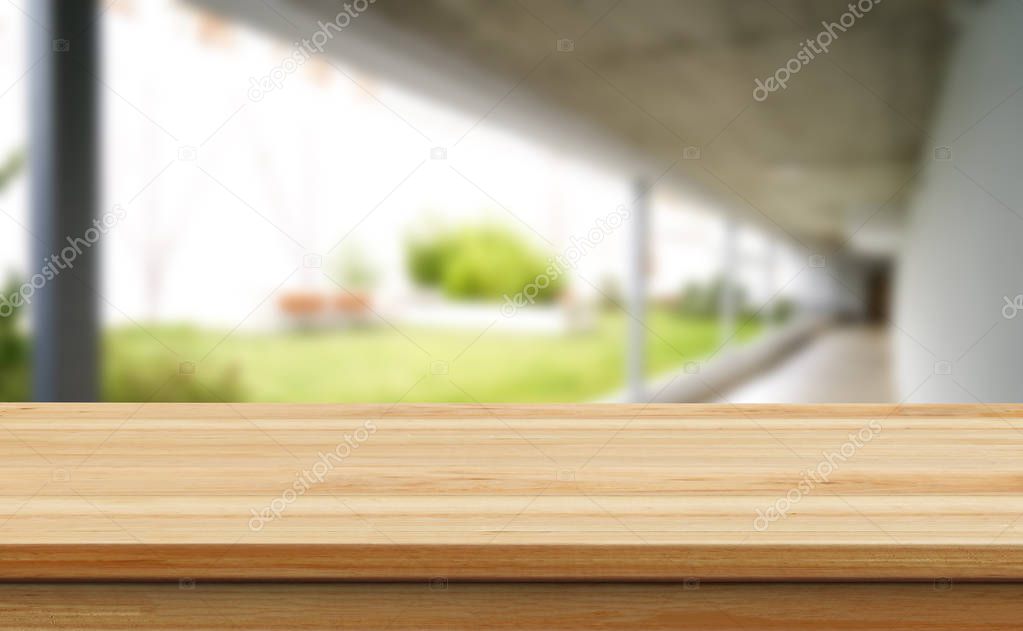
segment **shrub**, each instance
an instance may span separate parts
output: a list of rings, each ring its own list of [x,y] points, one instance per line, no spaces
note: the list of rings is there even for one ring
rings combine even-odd
[[[104,377],[102,398],[106,401],[129,402],[234,402],[245,400],[240,383],[238,367],[232,366],[212,375],[183,373],[179,364],[168,361],[146,362],[111,362],[108,366],[108,372]]]
[[[11,306],[13,311],[5,317],[0,317],[0,401],[24,401],[30,399],[30,350],[29,341],[20,328],[20,320],[23,314],[23,306]],[[20,284],[16,279],[12,279],[4,289],[4,297],[16,293]]]
[[[410,276],[415,284],[426,287],[439,287],[442,282],[445,268],[447,263],[446,259],[453,250],[454,245],[451,241],[448,234],[439,234],[429,238],[409,241],[406,248],[406,255]]]
[[[0,166],[0,190],[2,190],[21,173],[25,163],[25,153],[21,150],[15,150],[9,154]]]
[[[779,298],[774,301],[774,304],[770,314],[771,320],[777,323],[783,323],[788,321],[792,316],[795,310],[795,306],[793,302],[786,298]]]
[[[611,274],[605,274],[600,281],[597,290],[600,296],[599,301],[600,307],[605,310],[614,310],[626,308],[626,299],[619,279]]]
[[[103,352],[102,399],[106,401],[137,402],[230,402],[246,400],[239,367],[233,364],[221,365],[205,363],[198,365],[183,363],[168,354],[152,337],[150,332],[135,326],[123,327],[104,331]],[[174,339],[176,347],[194,349],[206,344],[202,332],[190,326],[163,327],[159,334]]]
[[[338,257],[335,266],[335,271],[339,282],[347,289],[353,291],[367,291],[376,287],[380,278],[380,272],[360,244],[352,244],[344,249]]]
[[[725,278],[719,277],[706,284],[694,283],[688,284],[679,296],[676,305],[676,311],[683,316],[711,318],[720,316],[720,306],[721,296],[726,286]],[[781,297],[776,298],[769,303],[762,306],[757,306],[750,303],[746,290],[740,286],[735,286],[736,315],[743,320],[753,318],[763,321],[782,323],[788,320],[794,313],[795,306],[791,300]]]
[[[681,315],[696,317],[716,317],[720,315],[721,297],[726,288],[727,281],[723,277],[718,277],[706,284],[694,283],[688,284],[681,294],[677,304],[677,310]],[[753,312],[750,307],[745,289],[740,286],[736,285],[732,288],[735,293],[735,301],[736,315],[747,316]]]
[[[23,306],[10,304],[12,310],[6,317],[0,316],[0,401],[24,401],[30,399],[30,349],[29,342],[19,326],[23,311]],[[25,162],[25,153],[19,149],[9,154],[0,167],[0,190],[2,190],[21,173]],[[11,277],[4,289],[3,296],[10,296],[16,293],[22,283],[15,277]]]
[[[410,276],[417,285],[440,289],[448,298],[497,300],[506,295],[513,296],[547,273],[549,263],[546,255],[532,247],[516,233],[501,226],[485,224],[439,232],[430,238],[410,241],[407,248],[407,259]],[[548,277],[549,284],[537,292],[535,302],[549,302],[558,294],[563,284],[559,274],[556,278]]]

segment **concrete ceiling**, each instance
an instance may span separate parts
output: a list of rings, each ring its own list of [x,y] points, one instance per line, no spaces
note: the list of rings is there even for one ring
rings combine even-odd
[[[770,76],[798,52],[806,38],[817,38],[823,20],[834,21],[849,9],[845,0],[376,0],[337,46],[350,46],[360,33],[372,32],[376,52],[361,54],[353,48],[336,51],[427,89],[437,82],[422,78],[440,64],[408,43],[414,39],[458,62],[445,73],[485,95],[472,106],[481,111],[511,109],[519,95],[529,95],[633,151],[650,165],[643,171],[665,181],[696,186],[735,208],[804,242],[844,243],[866,218],[896,217],[922,155],[932,150],[923,144],[938,94],[946,54],[953,34],[950,3],[942,0],[886,0],[859,18],[831,47],[792,76],[786,88],[757,103],[753,98],[754,79]],[[295,11],[331,21],[340,7],[332,0],[292,0],[282,3]],[[211,6],[240,6],[230,0],[192,0]],[[699,147],[699,160],[682,159],[686,147]],[[557,40],[572,40],[571,52],[559,52]],[[245,3],[241,13],[253,14],[260,3]],[[386,50],[397,58],[389,64],[380,61]],[[418,62],[422,73],[402,68]],[[365,30],[384,22],[387,30]],[[499,84],[483,89],[492,76]]]
[[[946,3],[929,0],[903,0],[879,3],[834,42],[828,54],[817,57],[791,78],[787,88],[758,103],[751,98],[755,78],[765,79],[797,53],[804,39],[818,36],[822,20],[835,21],[848,9],[848,0],[502,0],[380,0],[372,7],[401,28],[426,35],[444,47],[495,72],[522,80],[517,89],[530,90],[607,130],[666,166],[676,162],[686,146],[700,147],[700,160],[678,162],[674,170],[747,204],[791,232],[811,239],[842,240],[879,206],[897,194],[915,170],[936,99],[951,31]],[[557,52],[555,42],[562,37],[573,41],[572,52]]]

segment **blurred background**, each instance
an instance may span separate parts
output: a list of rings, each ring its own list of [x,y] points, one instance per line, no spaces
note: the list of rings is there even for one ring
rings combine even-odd
[[[784,402],[1023,401],[1023,186],[1018,174],[1023,143],[1023,4],[1014,1],[608,0],[80,0],[11,0],[0,4],[0,263],[6,274],[0,309],[0,400],[411,402],[695,401]]]

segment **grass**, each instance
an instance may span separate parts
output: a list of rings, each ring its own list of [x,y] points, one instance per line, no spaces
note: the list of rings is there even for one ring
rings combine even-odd
[[[405,328],[400,332],[387,326],[330,331],[265,333],[200,329],[183,326],[126,327],[108,330],[105,337],[104,395],[107,400],[196,400],[342,402],[572,402],[604,397],[623,387],[626,316],[618,313],[605,313],[593,331],[565,336],[453,330]],[[717,323],[712,320],[686,318],[655,309],[648,318],[648,363],[650,376],[662,374],[713,352],[721,341]],[[750,322],[739,331],[739,341],[755,337],[760,326]],[[180,361],[196,364],[195,374],[179,371]]]

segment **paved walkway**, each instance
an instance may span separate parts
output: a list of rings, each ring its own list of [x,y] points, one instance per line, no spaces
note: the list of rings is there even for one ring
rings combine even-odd
[[[844,327],[830,330],[758,376],[726,393],[724,399],[736,403],[839,403],[894,402],[895,398],[891,377],[891,363],[887,333],[882,328]]]

